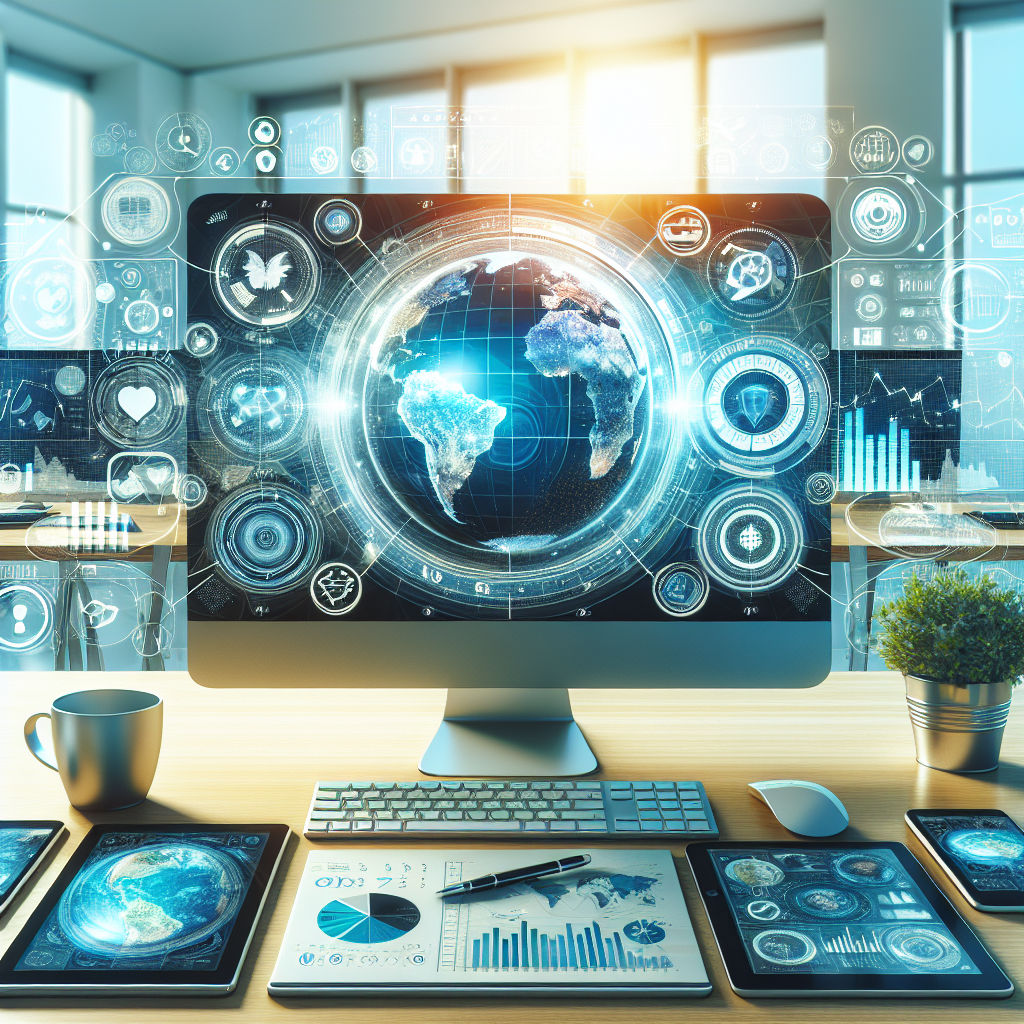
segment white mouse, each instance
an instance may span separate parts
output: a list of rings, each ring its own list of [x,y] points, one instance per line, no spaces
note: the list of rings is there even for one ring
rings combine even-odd
[[[849,815],[840,800],[825,787],[809,781],[781,779],[750,783],[748,787],[752,795],[764,802],[784,827],[799,835],[811,837],[824,837],[836,835],[844,830],[849,824]]]

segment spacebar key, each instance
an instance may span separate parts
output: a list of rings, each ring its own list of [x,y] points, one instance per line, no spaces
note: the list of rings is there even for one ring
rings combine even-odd
[[[405,822],[405,831],[450,832],[521,831],[522,822],[516,820],[500,821],[488,820],[484,821],[462,820],[410,820]]]

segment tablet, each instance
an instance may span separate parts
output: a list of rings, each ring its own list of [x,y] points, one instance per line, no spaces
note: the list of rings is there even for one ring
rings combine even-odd
[[[64,823],[57,821],[0,821],[0,915],[5,911],[59,839],[64,830]]]
[[[900,843],[690,843],[686,852],[733,989],[742,996],[782,996],[971,997],[1004,998],[1013,995],[1014,987],[907,848]]]
[[[93,827],[0,961],[0,995],[133,994],[226,994],[232,992],[290,832],[285,825],[213,825],[191,824],[106,825]]]

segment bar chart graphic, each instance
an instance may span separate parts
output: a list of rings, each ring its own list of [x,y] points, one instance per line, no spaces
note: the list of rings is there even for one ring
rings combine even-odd
[[[841,444],[842,469],[840,489],[844,491],[921,491],[921,461],[910,458],[910,430],[901,426],[897,419],[890,420],[886,431],[868,435],[865,430],[865,412],[863,408],[844,412],[842,427]]]
[[[642,924],[634,921],[607,935],[597,920],[586,924],[566,923],[557,930],[549,926],[542,930],[524,919],[516,926],[504,928],[496,926],[471,939],[471,947],[467,949],[467,969],[553,972],[562,971],[615,971],[640,972],[667,970],[674,966],[669,957],[648,949],[634,951],[626,947],[622,932],[630,933],[631,926]],[[657,923],[643,921],[643,934],[665,933]]]
[[[825,952],[837,954],[876,954],[882,952],[881,945],[876,934],[873,930],[869,935],[863,934],[853,935],[848,927],[846,930],[822,943],[822,948]]]

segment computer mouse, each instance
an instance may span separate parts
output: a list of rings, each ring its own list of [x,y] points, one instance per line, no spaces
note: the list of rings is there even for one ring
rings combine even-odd
[[[784,827],[799,835],[810,837],[824,837],[836,835],[844,830],[849,824],[849,816],[841,801],[825,787],[809,781],[781,779],[751,783],[748,787],[752,795],[764,802]]]

